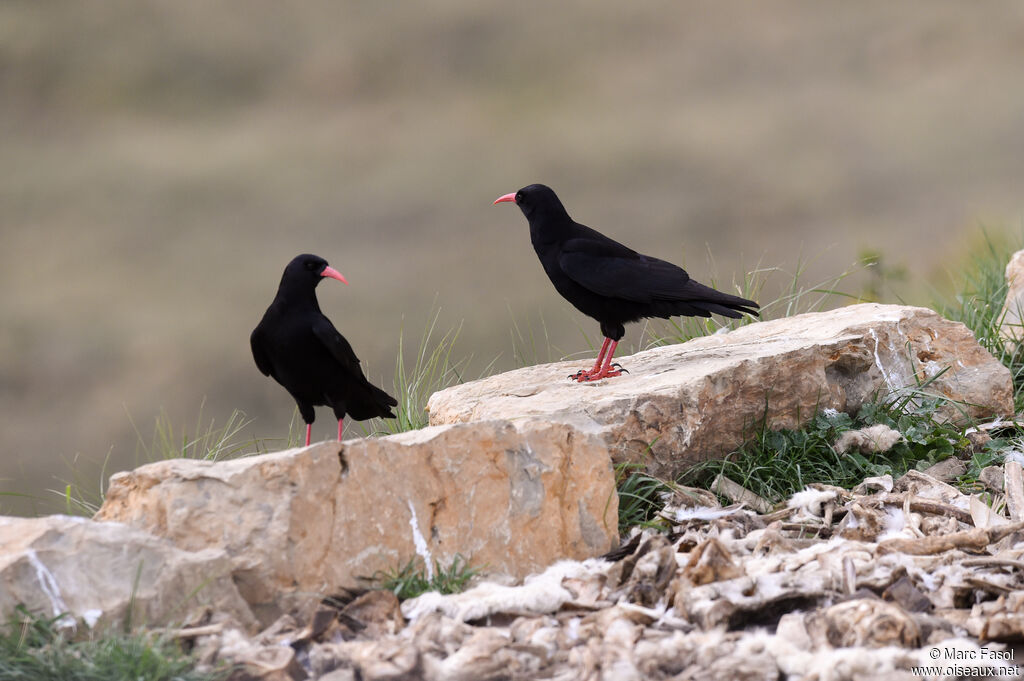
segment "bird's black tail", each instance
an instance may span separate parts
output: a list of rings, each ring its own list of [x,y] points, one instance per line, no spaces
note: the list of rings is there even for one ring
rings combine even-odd
[[[708,317],[712,314],[717,314],[731,318],[740,318],[745,314],[759,317],[759,306],[756,301],[725,293],[691,280],[686,283],[685,296],[670,301],[671,314]]]
[[[697,307],[711,313],[719,314],[731,318],[741,318],[745,313],[754,316],[759,316],[759,307],[756,302],[748,299],[744,299],[737,296],[730,296],[731,300],[721,301],[699,301],[692,303]]]
[[[347,412],[354,420],[363,420],[376,417],[387,418],[397,418],[390,408],[398,405],[397,400],[381,389],[374,385],[364,378],[361,384],[354,388],[347,401]]]
[[[392,412],[391,407],[395,407],[399,404],[396,399],[383,390],[370,384],[371,389],[377,405],[383,413],[380,415],[385,418],[396,418],[396,415]]]

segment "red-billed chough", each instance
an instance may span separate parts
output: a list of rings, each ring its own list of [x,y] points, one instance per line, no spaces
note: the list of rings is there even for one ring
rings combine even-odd
[[[303,254],[294,258],[285,269],[276,296],[250,337],[252,353],[259,370],[285,387],[295,400],[306,426],[306,445],[310,444],[311,426],[315,419],[314,406],[330,406],[338,420],[338,440],[342,438],[343,420],[347,413],[352,419],[363,420],[375,417],[395,418],[390,408],[398,404],[395,399],[368,381],[351,346],[319,308],[314,288],[323,278],[328,277],[347,283],[346,279],[323,259],[315,255]]]
[[[756,315],[758,304],[754,301],[721,292],[690,279],[686,271],[671,263],[638,253],[571,218],[552,189],[542,184],[534,184],[498,198],[494,203],[515,202],[529,222],[531,241],[545,271],[558,292],[580,311],[599,321],[604,340],[594,367],[590,371],[582,370],[569,377],[578,381],[589,381],[621,375],[611,362],[618,342],[625,334],[624,323],[650,317],[693,316],[709,317],[714,313],[737,319],[744,313]]]

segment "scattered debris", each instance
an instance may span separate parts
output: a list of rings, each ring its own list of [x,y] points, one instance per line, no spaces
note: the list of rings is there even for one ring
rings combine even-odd
[[[710,486],[711,491],[735,502],[749,507],[761,513],[768,513],[772,508],[772,504],[768,501],[721,474],[715,478]]]
[[[1019,674],[1004,645],[1024,642],[1024,521],[1019,516],[1024,495],[1020,465],[1009,461],[1000,471],[1006,495],[967,496],[933,476],[914,471],[895,481],[887,476],[866,480],[852,492],[817,484],[794,496],[783,509],[759,511],[737,505],[721,509],[712,498],[671,495],[659,516],[667,531],[636,530],[619,549],[599,559],[560,562],[514,586],[485,583],[456,595],[425,594],[400,605],[390,592],[372,592],[325,602],[308,626],[284,619],[243,647],[236,632],[211,630],[197,639],[197,647],[216,652],[203,659],[242,662],[253,678],[269,680],[430,679],[481,680],[546,678],[555,680],[644,679],[908,679],[912,666],[933,664],[936,649],[943,660],[977,660],[983,649],[993,667]]]

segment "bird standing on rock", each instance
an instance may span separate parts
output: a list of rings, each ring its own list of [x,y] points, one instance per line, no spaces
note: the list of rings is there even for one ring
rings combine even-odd
[[[314,406],[331,406],[338,421],[338,440],[342,440],[343,420],[346,414],[359,421],[375,417],[396,418],[389,407],[398,406],[394,398],[368,381],[351,346],[319,308],[314,288],[325,278],[332,278],[347,284],[347,280],[320,256],[303,254],[294,258],[285,269],[276,296],[250,337],[251,348],[256,365],[263,374],[272,377],[292,395],[306,424],[305,445],[310,445],[312,423],[315,419]]]
[[[643,255],[572,219],[553,190],[543,184],[532,184],[515,192],[501,196],[494,203],[515,202],[529,222],[531,241],[545,271],[558,292],[580,311],[599,322],[604,340],[593,369],[580,371],[568,377],[581,382],[618,376],[623,372],[620,365],[611,363],[618,342],[625,334],[624,323],[652,317],[691,316],[710,317],[712,313],[739,319],[743,313],[757,315],[758,304],[754,301],[721,292],[692,280],[682,268],[654,257]]]

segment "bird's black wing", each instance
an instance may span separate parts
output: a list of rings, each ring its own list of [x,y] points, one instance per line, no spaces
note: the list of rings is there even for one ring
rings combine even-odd
[[[599,295],[637,302],[648,303],[654,300],[676,300],[685,299],[693,294],[692,287],[688,286],[690,279],[685,270],[671,263],[635,252],[609,239],[600,241],[585,238],[569,239],[564,243],[558,262],[564,273],[578,284]]]
[[[359,361],[348,341],[337,331],[328,318],[322,316],[313,323],[313,334],[320,340],[342,367],[344,371],[352,377],[357,388],[355,393],[350,393],[347,405],[349,415],[356,420],[362,420],[376,416],[395,419],[395,415],[389,407],[397,406],[397,401],[387,393],[369,382],[362,371]]]
[[[261,330],[258,326],[252,333],[250,337],[250,343],[253,356],[256,364],[261,373],[269,377],[272,373],[273,367],[272,363],[263,346]]]
[[[347,372],[365,381],[365,377],[361,369],[359,360],[348,341],[339,333],[329,319],[322,315],[313,322],[312,329],[316,337]]]

